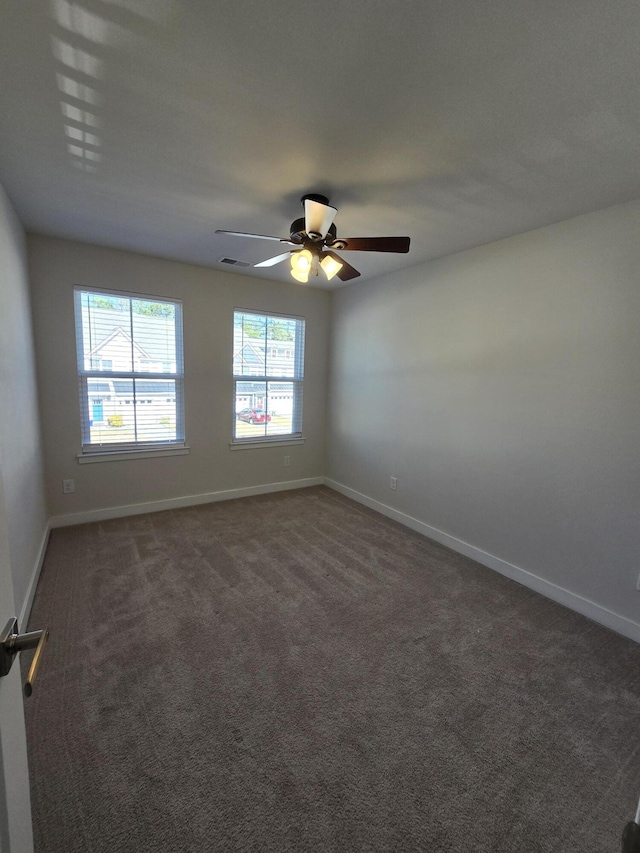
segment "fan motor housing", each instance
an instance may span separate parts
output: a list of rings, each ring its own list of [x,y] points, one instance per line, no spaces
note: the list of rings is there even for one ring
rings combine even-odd
[[[314,243],[323,242],[321,235],[317,235],[314,233],[308,235],[305,229],[306,225],[305,218],[299,218],[292,222],[290,228],[290,238],[292,242],[301,245],[306,242],[310,242]],[[336,227],[332,223],[327,232],[326,240],[329,245],[336,239]]]

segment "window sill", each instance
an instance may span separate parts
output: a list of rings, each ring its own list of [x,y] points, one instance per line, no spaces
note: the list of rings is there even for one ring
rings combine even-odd
[[[240,441],[234,441],[230,442],[229,447],[232,451],[252,449],[253,448],[278,447],[296,445],[300,445],[305,443],[305,438],[300,436],[289,438],[265,439],[256,439]]]
[[[81,464],[149,458],[170,456],[187,455],[190,449],[187,445],[178,447],[168,447],[152,449],[102,451],[97,452],[83,453],[77,455],[77,460]]]

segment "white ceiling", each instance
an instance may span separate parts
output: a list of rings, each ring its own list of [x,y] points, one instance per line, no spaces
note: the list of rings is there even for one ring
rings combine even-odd
[[[341,236],[410,235],[409,255],[348,253],[348,260],[367,278],[640,196],[640,4],[635,0],[367,0],[77,0],[5,0],[0,5],[0,177],[26,229],[216,267],[222,255],[256,263],[280,252],[276,243],[215,236],[217,228],[286,236],[290,222],[303,213],[298,200],[304,192],[323,192],[339,210],[335,223]],[[262,278],[290,280],[285,263],[270,269],[240,270]],[[100,144],[86,144],[65,135],[90,131]],[[99,154],[99,162],[69,152],[67,144]]]

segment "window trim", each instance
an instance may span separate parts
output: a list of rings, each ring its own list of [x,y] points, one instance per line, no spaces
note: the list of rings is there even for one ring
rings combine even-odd
[[[141,448],[137,450],[121,451],[112,451],[83,453],[77,454],[76,458],[80,464],[115,461],[183,455],[188,455],[190,451],[190,446],[186,445],[177,447],[171,446],[159,447],[151,449],[147,449]]]
[[[170,455],[183,455],[189,452],[185,435],[184,380],[183,321],[182,300],[178,298],[81,285],[74,285],[74,315],[80,412],[81,451],[77,456],[78,462],[108,461]],[[134,301],[139,300],[165,304],[170,303],[175,306],[174,324],[175,328],[176,373],[141,371],[102,371],[83,368],[85,359],[82,320],[82,297],[85,293]],[[85,439],[90,438],[89,395],[88,383],[89,379],[101,379],[105,381],[116,379],[146,380],[151,379],[163,379],[175,382],[176,428],[176,441],[117,442],[93,445]]]
[[[255,438],[243,440],[233,440],[229,442],[229,449],[233,451],[249,449],[261,447],[276,447],[296,445],[301,445],[305,443],[305,436],[301,434],[288,438],[286,436],[275,436],[271,438]]]
[[[254,373],[239,375],[233,372],[233,365],[235,337],[232,346],[232,363],[231,367],[233,388],[232,393],[232,413],[230,450],[303,444],[305,440],[302,419],[302,404],[304,389],[306,333],[306,318],[301,316],[248,308],[234,307],[233,313],[232,329],[235,336],[235,317],[237,313],[249,314],[267,319],[278,318],[295,321],[302,324],[302,335],[296,335],[294,355],[291,360],[294,365],[301,364],[300,376],[274,376]],[[292,407],[292,425],[299,422],[301,430],[289,433],[240,438],[235,437],[237,420],[236,416],[237,382],[250,381],[252,376],[255,382],[277,382],[291,384],[294,388]],[[298,388],[303,392],[298,394]]]

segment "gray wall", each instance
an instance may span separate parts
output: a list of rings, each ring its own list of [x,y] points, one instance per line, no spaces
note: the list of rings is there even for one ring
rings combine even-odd
[[[372,282],[352,285],[335,293],[333,302],[329,465],[328,473],[335,481],[639,623],[640,592],[635,591],[640,565],[640,334],[640,203],[604,210],[403,271]],[[398,477],[397,492],[389,489],[389,476]]]
[[[23,608],[38,561],[47,527],[47,516],[44,497],[39,419],[24,232],[2,187],[0,187],[0,293],[2,297],[2,309],[0,313],[0,469],[5,499],[11,569],[14,593],[15,615],[19,616]]]
[[[29,235],[28,244],[35,336],[39,362],[39,379],[48,502],[51,517],[320,476],[325,470],[327,359],[330,310],[330,294],[292,284],[267,281],[65,240]],[[80,431],[73,302],[74,284],[183,299],[186,429],[189,455],[79,465],[77,461],[81,440]],[[304,445],[233,451],[229,449],[233,421],[232,344],[234,307],[306,317],[306,349],[304,402]],[[63,496],[61,480],[75,479],[75,494]],[[290,468],[283,467],[284,453],[291,457]]]

